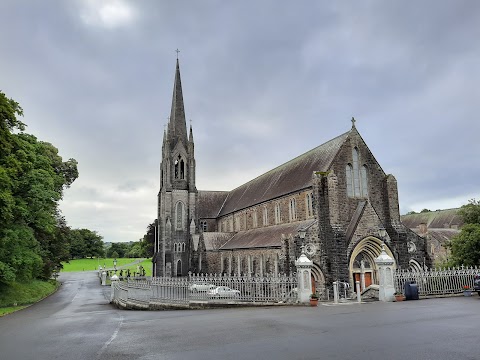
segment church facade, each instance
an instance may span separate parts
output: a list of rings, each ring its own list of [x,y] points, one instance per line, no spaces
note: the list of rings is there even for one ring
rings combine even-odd
[[[295,271],[295,261],[303,251],[313,262],[312,279],[316,286],[329,286],[334,280],[352,284],[358,279],[364,288],[378,282],[375,258],[380,254],[383,243],[388,254],[395,259],[396,268],[420,268],[431,265],[426,251],[425,240],[401,223],[396,179],[381,168],[355,126],[355,119],[348,131],[242,185],[231,191],[197,191],[195,180],[194,138],[191,126],[187,134],[179,65],[177,59],[171,113],[168,126],[164,133],[158,200],[158,229],[153,260],[154,276],[186,276],[188,272],[205,273],[255,275],[291,273]]]

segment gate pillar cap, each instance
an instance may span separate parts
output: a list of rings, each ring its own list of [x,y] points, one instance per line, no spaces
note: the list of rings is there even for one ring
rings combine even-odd
[[[302,253],[300,257],[295,261],[295,265],[298,266],[312,266],[313,264],[313,263],[306,255]]]
[[[386,244],[382,243],[382,250],[380,255],[375,259],[375,263],[379,265],[393,265],[394,261],[393,258],[388,255],[385,250],[385,245]]]

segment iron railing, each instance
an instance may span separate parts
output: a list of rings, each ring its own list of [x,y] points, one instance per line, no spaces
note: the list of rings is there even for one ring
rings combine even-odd
[[[462,266],[457,268],[439,269],[433,269],[420,271],[404,270],[397,270],[394,275],[395,289],[398,292],[403,292],[405,284],[408,282],[412,282],[416,284],[418,288],[420,297],[444,295],[461,293],[467,288],[472,289],[474,282],[474,276],[480,272],[480,270],[476,267],[466,267]]]
[[[144,280],[134,279],[112,283],[112,301],[124,306],[128,304],[143,307],[158,304],[187,304],[195,302],[279,303],[292,303],[297,301],[297,279],[295,274],[276,276],[272,275],[256,276],[235,276],[212,274],[208,275],[200,274],[191,274],[187,277],[156,277]],[[322,299],[325,295],[324,289],[318,289]]]

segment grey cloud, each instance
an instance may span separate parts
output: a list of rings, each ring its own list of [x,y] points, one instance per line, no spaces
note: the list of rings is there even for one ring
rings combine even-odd
[[[50,0],[39,3],[28,1],[1,1],[0,6],[0,69],[1,89],[24,106],[27,130],[58,147],[61,155],[79,160],[80,177],[66,193],[62,207],[71,226],[99,228],[107,241],[138,240],[155,216],[163,126],[169,117],[175,62],[174,48],[180,48],[180,62],[187,119],[193,120],[197,166],[197,188],[228,190],[348,130],[351,116],[358,118],[357,127],[386,172],[394,174],[398,180],[402,212],[424,203],[450,203],[479,192],[476,180],[480,172],[473,163],[480,153],[477,91],[480,51],[480,4],[470,1],[422,1],[414,3],[373,1],[361,2],[302,1],[293,3],[273,1],[227,3],[222,1],[128,2],[136,11],[136,18],[126,25],[110,28],[86,24],[81,17],[84,1],[69,2]]]

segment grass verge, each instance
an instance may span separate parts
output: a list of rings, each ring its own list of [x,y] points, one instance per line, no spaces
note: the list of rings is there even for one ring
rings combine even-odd
[[[16,282],[9,284],[0,284],[0,316],[19,310],[27,306],[37,302],[56,291],[56,290],[60,284],[53,280],[46,281],[34,280],[27,283],[20,283]]]
[[[62,262],[63,267],[62,272],[74,272],[89,271],[98,270],[100,266],[104,267],[104,265],[109,269],[113,269],[114,265],[113,264],[114,258],[87,258],[85,259],[75,259],[68,262]],[[142,259],[130,258],[117,258],[117,268],[129,264]]]

